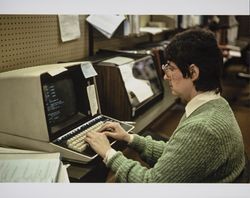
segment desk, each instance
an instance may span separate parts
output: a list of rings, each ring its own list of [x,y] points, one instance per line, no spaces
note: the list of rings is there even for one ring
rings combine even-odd
[[[68,168],[68,172],[71,182],[105,182],[107,176],[107,182],[114,182],[113,176],[105,166],[101,159],[97,158],[91,163],[86,165],[82,164],[81,165],[77,164],[72,164],[72,166]],[[135,126],[134,133],[139,133],[146,128],[155,120],[171,107],[175,103],[177,98],[171,94],[171,91],[166,81],[163,81],[164,95],[162,100],[157,103],[141,115],[137,117],[134,121],[136,122]],[[122,150],[127,157],[134,159],[139,160],[137,155],[128,148],[126,148],[126,144],[120,142],[112,146],[118,150]]]

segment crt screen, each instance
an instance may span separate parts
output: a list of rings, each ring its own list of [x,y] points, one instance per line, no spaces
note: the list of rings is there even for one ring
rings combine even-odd
[[[147,100],[160,94],[162,90],[161,84],[157,74],[153,60],[150,56],[148,56],[141,59],[131,62],[127,64],[124,64],[119,67],[124,83],[126,89],[128,94],[129,100],[132,106],[135,107],[139,106],[141,103]]]
[[[43,89],[45,100],[45,104],[47,111],[47,118],[50,126],[52,127],[65,121],[76,114],[76,99],[72,80],[68,78],[65,78],[52,83],[48,83],[43,85]]]
[[[140,61],[135,62],[132,69],[134,77],[138,79],[147,80],[151,83],[150,84],[152,90],[154,94],[158,93],[161,91],[161,87],[160,83],[155,67],[154,63],[152,59],[153,58],[146,58]]]

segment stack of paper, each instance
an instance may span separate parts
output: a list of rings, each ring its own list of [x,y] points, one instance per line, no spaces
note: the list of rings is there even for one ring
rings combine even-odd
[[[103,34],[108,38],[111,38],[113,35],[115,31],[121,23],[125,19],[124,15],[89,15],[86,20],[91,24],[99,31]]]
[[[60,157],[60,153],[45,153],[41,152],[29,151],[17,149],[12,149],[4,148],[0,147],[0,182],[49,182],[47,183],[55,182],[69,182],[68,177],[65,166],[61,162]]]

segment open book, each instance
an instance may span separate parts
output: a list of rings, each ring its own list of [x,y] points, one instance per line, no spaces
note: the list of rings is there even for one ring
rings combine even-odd
[[[14,151],[10,149],[0,149],[0,182],[44,182],[48,183],[53,182],[58,182],[60,172],[63,166],[60,159],[60,153],[46,153],[26,152],[18,149]]]

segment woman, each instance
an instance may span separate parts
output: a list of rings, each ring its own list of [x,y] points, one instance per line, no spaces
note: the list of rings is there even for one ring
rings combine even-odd
[[[167,48],[167,54],[168,62],[161,67],[165,73],[164,79],[168,81],[172,94],[177,96],[188,103],[185,108],[185,112],[173,134],[167,142],[152,140],[151,136],[143,137],[136,134],[128,134],[121,128],[119,124],[110,122],[106,123],[102,129],[104,133],[88,133],[86,139],[90,145],[104,160],[105,164],[115,172],[117,179],[121,182],[212,182],[232,182],[239,176],[243,169],[245,164],[244,155],[244,147],[241,132],[233,113],[229,105],[224,98],[220,96],[221,88],[220,81],[221,69],[223,65],[222,56],[213,33],[200,29],[192,29],[176,35]],[[129,146],[139,152],[143,159],[156,162],[152,168],[147,168],[140,165],[140,163],[126,158],[121,152],[118,152],[111,148],[106,136],[109,136],[115,139],[128,142]]]

